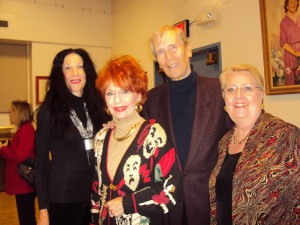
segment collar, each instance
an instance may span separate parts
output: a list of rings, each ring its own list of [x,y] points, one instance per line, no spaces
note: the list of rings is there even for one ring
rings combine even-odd
[[[196,86],[197,82],[197,75],[195,71],[194,71],[192,66],[191,65],[192,71],[185,79],[173,81],[171,79],[169,83],[170,87],[170,91],[173,92],[175,91],[177,93],[178,91],[182,93],[192,89]]]
[[[114,118],[113,120],[115,123],[116,135],[118,136],[122,136],[127,133],[130,128],[132,128],[132,126],[145,120],[135,111],[134,111],[130,117],[126,119],[122,120],[118,120]]]

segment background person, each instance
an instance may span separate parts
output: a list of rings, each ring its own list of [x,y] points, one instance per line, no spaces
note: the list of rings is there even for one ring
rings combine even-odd
[[[297,127],[267,113],[263,109],[263,98],[264,94],[262,74],[252,65],[245,64],[229,67],[220,74],[220,79],[227,112],[235,124],[234,128],[223,137],[219,144],[219,157],[215,168],[210,178],[209,186],[212,211],[211,224],[270,224],[295,225],[300,223],[299,207],[300,203],[300,187],[299,152],[300,131]]]
[[[144,106],[143,115],[147,118],[154,118],[165,129],[167,134],[178,153],[183,171],[183,201],[179,202],[166,218],[165,224],[179,224],[200,225],[207,225],[210,221],[210,213],[208,189],[208,180],[217,160],[218,153],[217,148],[217,144],[219,140],[231,126],[231,122],[224,110],[224,104],[221,94],[219,80],[212,78],[208,78],[200,76],[193,70],[190,64],[190,58],[192,55],[191,48],[185,35],[181,30],[172,26],[163,26],[159,31],[155,32],[151,39],[151,48],[154,55],[160,66],[169,78],[169,82],[154,88],[149,91],[148,98]]]
[[[285,85],[295,85],[295,80],[296,76],[300,73],[297,69],[299,65],[298,59],[297,59],[300,55],[300,17],[297,12],[299,5],[299,0],[285,0],[284,8],[286,15],[282,20],[280,24],[280,45],[284,50],[283,60],[285,65],[286,71],[286,76]]]
[[[146,224],[156,225],[163,224],[162,215],[167,213],[176,205],[181,193],[181,172],[175,149],[169,144],[169,139],[164,130],[155,120],[146,120],[139,115],[146,97],[148,79],[146,74],[143,69],[133,57],[124,55],[111,59],[100,73],[96,83],[97,88],[105,99],[106,105],[113,118],[115,125],[114,129],[103,129],[95,136],[95,149],[97,160],[98,179],[93,183],[92,209],[93,217],[93,224],[116,224]]]
[[[11,103],[10,114],[10,122],[16,126],[17,130],[10,144],[0,142],[0,157],[6,159],[6,165],[5,188],[6,193],[10,195],[15,195],[18,214],[19,220],[20,225],[36,225],[35,210],[35,194],[34,189],[19,176],[18,171],[18,167],[23,161],[29,157],[33,159],[35,158],[34,143],[35,130],[32,124],[33,120],[33,113],[31,105],[28,102],[16,100]]]
[[[39,225],[49,224],[58,225],[63,224],[82,225],[89,224],[90,220],[90,189],[94,175],[94,166],[93,139],[94,135],[101,127],[104,117],[101,113],[103,109],[101,100],[95,88],[95,81],[97,77],[93,62],[87,52],[82,49],[64,49],[55,56],[49,79],[47,83],[47,91],[45,99],[39,110],[37,120],[36,143],[36,187],[40,211]],[[49,158],[49,153],[51,153],[51,161]]]

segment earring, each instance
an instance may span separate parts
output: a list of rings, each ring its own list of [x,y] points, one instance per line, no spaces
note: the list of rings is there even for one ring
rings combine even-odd
[[[141,103],[139,100],[136,104],[135,109],[139,114],[141,112],[143,108]]]
[[[227,113],[226,107],[227,106],[224,106],[224,109]]]
[[[264,102],[262,101],[261,105],[261,109],[264,110]]]
[[[111,114],[108,108],[106,106],[105,108],[105,112],[110,116],[111,116]]]

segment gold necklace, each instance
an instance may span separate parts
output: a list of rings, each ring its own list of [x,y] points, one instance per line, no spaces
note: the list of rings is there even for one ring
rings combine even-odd
[[[248,139],[250,131],[248,134],[247,134],[245,138],[240,141],[238,141],[236,136],[237,136],[236,126],[234,129],[233,136],[233,140],[234,144],[242,144],[243,143]]]
[[[115,134],[116,129],[115,128],[114,132],[113,136],[116,141],[122,141],[126,139],[131,136],[133,132],[134,132],[136,128],[142,121],[139,122],[132,126],[127,134],[122,137],[118,138],[115,136]]]

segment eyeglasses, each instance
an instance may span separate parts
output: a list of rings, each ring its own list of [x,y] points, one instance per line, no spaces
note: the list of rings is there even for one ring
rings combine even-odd
[[[239,88],[235,86],[230,86],[226,87],[223,89],[224,93],[230,95],[235,95],[239,89],[241,92],[242,93],[246,95],[252,94],[255,90],[256,88],[262,90],[262,88],[257,86],[258,87],[255,87],[251,85],[244,85]]]

